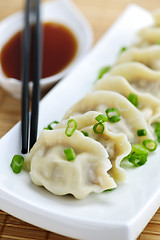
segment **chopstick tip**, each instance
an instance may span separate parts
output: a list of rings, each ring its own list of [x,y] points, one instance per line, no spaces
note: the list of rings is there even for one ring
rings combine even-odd
[[[24,148],[22,148],[21,153],[23,154],[27,154],[28,153],[28,149]]]

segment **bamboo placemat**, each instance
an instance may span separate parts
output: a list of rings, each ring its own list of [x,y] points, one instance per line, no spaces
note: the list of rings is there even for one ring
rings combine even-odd
[[[160,7],[160,3],[159,0],[153,0],[149,1],[145,0],[134,0],[136,1],[128,0],[72,0],[78,7],[88,20],[93,28],[94,36],[94,44],[101,38],[106,31],[118,17],[123,11],[127,5],[131,3],[135,3],[141,6],[150,11],[154,10]],[[22,221],[0,210],[0,239],[5,240],[13,239],[18,240],[39,240],[43,239],[48,240],[66,240],[71,238],[64,237],[36,227]],[[20,110],[21,104],[19,100],[14,99],[8,95],[5,91],[0,88],[0,137],[1,137],[20,120]],[[160,240],[160,208],[137,239],[138,240]],[[24,4],[24,0],[0,0],[0,20],[22,8]],[[111,238],[106,240],[112,240]]]

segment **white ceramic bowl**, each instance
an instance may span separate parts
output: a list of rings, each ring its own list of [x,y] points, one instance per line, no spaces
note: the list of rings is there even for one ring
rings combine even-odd
[[[64,77],[82,57],[89,49],[92,43],[92,31],[90,26],[86,19],[82,15],[79,11],[73,4],[70,0],[57,0],[55,1],[51,1],[42,3],[41,8],[41,14],[42,22],[58,22],[70,28],[77,38],[78,42],[78,51],[76,56],[72,62],[63,70],[57,74],[40,80],[41,90],[44,90],[54,85],[54,83]],[[0,24],[0,45],[3,49],[4,44],[17,32],[23,29],[24,25],[24,21],[23,20],[24,16],[24,12],[22,11],[14,14],[4,19]],[[21,94],[22,82],[16,79],[12,78],[8,78],[3,72],[0,63],[0,86],[10,93],[14,98],[20,98]],[[29,82],[29,88],[31,92],[33,83],[32,82]]]

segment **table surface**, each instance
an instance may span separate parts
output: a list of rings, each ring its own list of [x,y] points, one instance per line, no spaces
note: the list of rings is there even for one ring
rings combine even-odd
[[[73,0],[73,1],[81,11],[91,24],[94,34],[94,41],[93,45],[101,38],[106,31],[119,16],[121,14],[128,4],[133,3],[139,4],[141,6],[150,11],[152,11],[159,7],[159,0],[154,0],[150,1],[144,0],[103,0]],[[0,239],[6,240],[7,239],[15,239],[24,240],[28,239],[33,240],[39,240],[43,239],[50,240],[66,240],[71,238],[64,237],[36,227],[22,221],[0,210]],[[0,88],[0,138],[20,120],[21,110],[21,104],[20,100],[13,99],[10,95]],[[160,208],[137,239],[138,240],[160,240]],[[24,0],[0,0],[0,20],[13,13],[23,8]]]

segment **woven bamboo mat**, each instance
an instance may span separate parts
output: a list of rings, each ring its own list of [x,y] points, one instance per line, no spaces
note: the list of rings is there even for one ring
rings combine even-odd
[[[128,4],[132,3],[136,3],[145,8],[151,11],[154,10],[160,6],[159,0],[154,0],[150,1],[144,0],[92,0],[73,0],[74,3],[79,7],[81,11],[88,19],[93,29],[94,35],[94,43],[96,43],[98,39],[100,39],[104,33],[112,24],[125,8]],[[31,225],[20,220],[0,210],[0,239],[5,240],[39,240],[43,239],[46,240],[66,240],[71,238],[64,237],[44,230]],[[0,138],[12,127],[20,120],[20,112],[21,102],[11,97],[4,91],[0,87]],[[137,239],[138,240],[160,240],[160,208]],[[0,20],[12,13],[22,8],[25,0],[0,0]],[[106,240],[112,240],[111,238]]]

